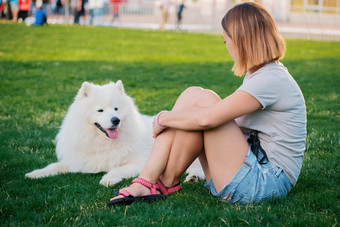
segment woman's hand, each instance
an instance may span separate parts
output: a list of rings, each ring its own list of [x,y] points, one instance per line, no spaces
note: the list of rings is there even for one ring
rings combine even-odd
[[[153,138],[155,138],[165,129],[162,129],[157,126],[156,127],[155,121],[154,119],[153,124]]]
[[[167,112],[165,111],[160,111],[162,112],[158,113],[154,119],[153,124],[153,138],[156,138],[163,130],[167,128],[167,127],[160,124],[159,122],[159,118],[162,113]]]

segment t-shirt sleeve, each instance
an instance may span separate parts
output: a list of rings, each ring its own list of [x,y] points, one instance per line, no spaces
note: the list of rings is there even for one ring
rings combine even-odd
[[[258,100],[261,104],[263,108],[263,109],[270,106],[274,104],[278,101],[280,86],[279,88],[280,82],[280,80],[278,76],[274,74],[271,74],[267,72],[263,72],[252,76],[251,78],[244,81],[242,85],[237,89],[248,93]]]

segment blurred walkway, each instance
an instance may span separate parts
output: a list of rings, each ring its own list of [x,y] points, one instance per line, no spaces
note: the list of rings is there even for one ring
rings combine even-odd
[[[340,41],[340,26],[321,25],[309,24],[287,23],[278,23],[278,26],[281,33],[284,37],[289,38],[315,39],[335,41]]]
[[[280,31],[283,36],[287,38],[310,39],[323,40],[336,41],[340,41],[340,26],[332,26],[309,24],[287,23],[277,23]],[[154,22],[155,20],[154,16],[149,16],[145,15],[137,22],[132,22],[136,19],[135,17],[129,21],[129,18],[125,16],[120,22],[112,22],[110,16],[106,16],[103,24],[97,25],[98,26],[106,26],[128,28],[148,29],[155,30],[159,29],[159,24]],[[165,25],[165,30],[186,32],[205,33],[221,33],[221,28],[212,26],[208,24],[190,24],[184,22],[181,26],[179,31],[176,27],[176,23],[171,21]],[[54,24],[61,24],[68,23],[63,19],[49,19],[47,23]],[[89,25],[88,20],[83,19],[80,23],[83,25]],[[70,18],[68,24],[72,24],[74,19]]]
[[[165,25],[165,30],[202,33],[220,33],[221,31],[220,21],[226,11],[218,8],[212,14],[210,9],[206,12],[204,8],[196,7],[191,7],[184,10],[182,23],[178,30],[176,22],[176,11],[170,11],[170,16],[168,21]],[[328,25],[322,25],[322,18],[316,17],[313,24],[308,18],[301,14],[300,23],[277,23],[280,31],[284,37],[290,38],[313,39],[340,41],[340,21],[329,21]],[[99,24],[95,22],[94,25],[101,26],[107,26],[129,28],[150,29],[155,30],[159,29],[159,24],[161,16],[161,11],[156,6],[149,6],[141,9],[143,11],[133,11],[126,6],[122,5],[119,11],[119,21],[112,21],[113,16],[112,13],[107,11],[104,19]],[[73,19],[71,16],[68,21],[63,18],[53,19],[54,18],[49,16],[48,23],[53,24],[61,24],[65,23],[69,24],[73,24]],[[88,14],[80,19],[80,24],[85,25],[89,25],[90,17]]]

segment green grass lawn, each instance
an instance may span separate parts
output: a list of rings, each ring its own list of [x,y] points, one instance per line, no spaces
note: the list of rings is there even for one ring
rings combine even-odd
[[[339,226],[340,182],[339,172],[340,148],[339,144],[340,114],[340,42],[296,40],[287,40],[287,52],[283,62],[299,84],[305,96],[308,118],[307,150],[301,174],[296,186],[284,199],[257,204],[235,205],[218,201],[203,188],[203,182],[183,184],[183,190],[160,202],[151,204],[137,203],[129,206],[105,207],[106,202],[112,195],[112,189],[98,184],[104,173],[96,174],[71,173],[37,180],[24,179],[26,173],[56,161],[54,140],[62,119],[83,81],[103,84],[112,81],[122,80],[129,95],[133,96],[140,111],[145,114],[154,114],[163,109],[170,109],[178,96],[186,87],[196,85],[215,90],[222,98],[231,93],[242,83],[242,78],[234,76],[230,70],[233,64],[220,35],[196,34],[120,29],[104,27],[65,26],[28,27],[18,24],[0,23],[0,186],[0,226],[75,225],[142,226],[158,225],[171,226],[248,226]],[[125,179],[117,187],[126,186],[132,179]]]

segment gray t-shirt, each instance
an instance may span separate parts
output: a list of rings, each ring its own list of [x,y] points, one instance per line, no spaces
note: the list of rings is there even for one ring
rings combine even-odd
[[[248,73],[245,75],[243,83],[238,89],[246,92],[253,96],[262,104],[262,108],[253,113],[245,115],[236,119],[237,124],[241,127],[242,131],[247,134],[253,130],[259,131],[259,137],[262,148],[266,151],[269,161],[282,168],[287,175],[292,185],[295,185],[299,175],[304,156],[306,136],[306,110],[305,103],[302,92],[297,84],[286,68],[279,61],[267,64],[252,74]]]

